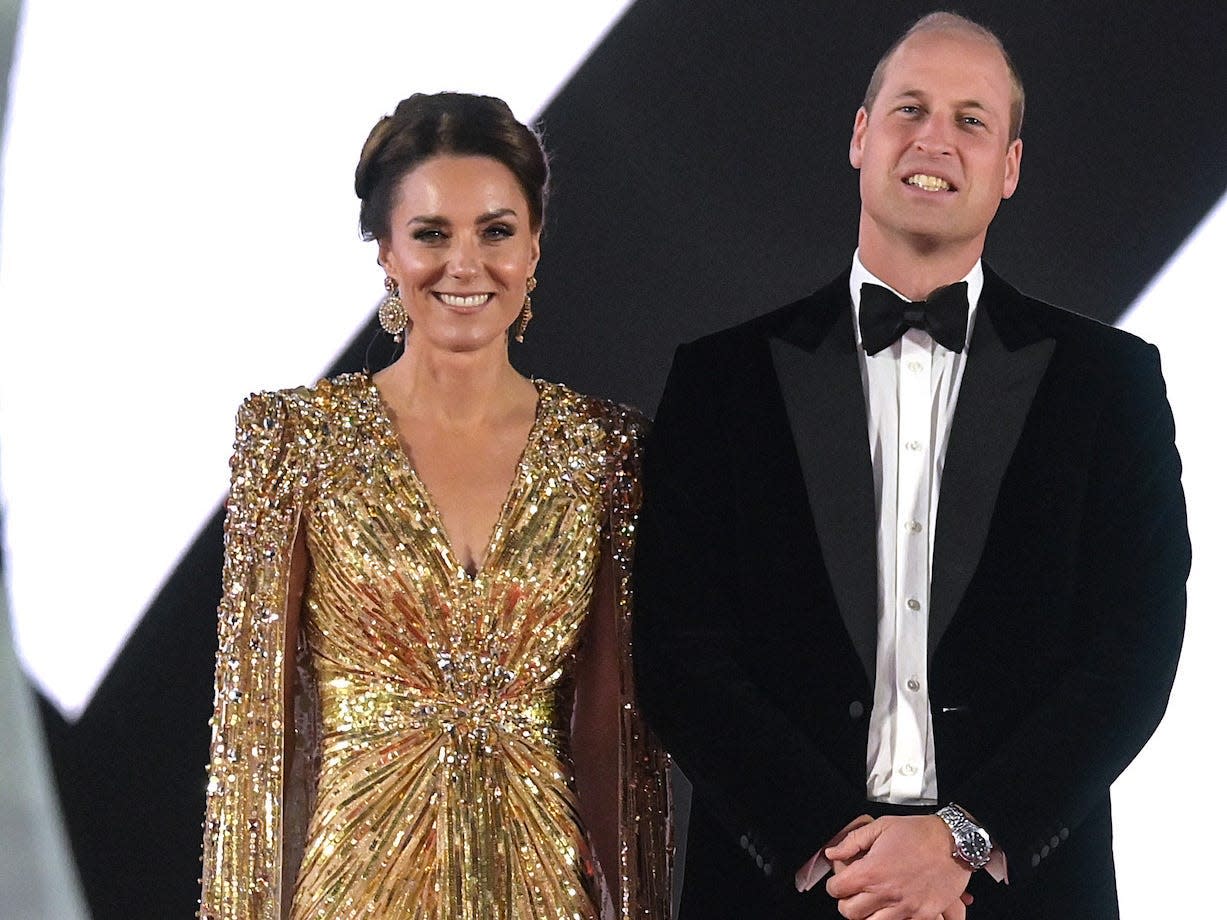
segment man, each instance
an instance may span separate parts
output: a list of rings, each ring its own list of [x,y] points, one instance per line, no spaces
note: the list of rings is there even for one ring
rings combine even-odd
[[[849,158],[861,177],[859,244],[850,271],[803,301],[678,349],[646,454],[644,507],[637,553],[635,651],[643,708],[694,786],[680,920],[837,917],[1116,918],[1109,787],[1153,732],[1165,708],[1182,640],[1189,547],[1173,427],[1155,349],[1136,338],[1021,295],[980,262],[988,225],[1020,180],[1023,91],[996,36],[964,18],[939,12],[921,20],[883,56],[855,119]]]

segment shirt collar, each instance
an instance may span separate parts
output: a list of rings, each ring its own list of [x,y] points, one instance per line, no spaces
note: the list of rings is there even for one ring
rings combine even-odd
[[[858,249],[854,252],[849,283],[854,316],[854,326],[858,350],[862,345],[859,321],[860,293],[862,284],[871,283],[887,288],[904,300],[911,300],[871,273],[861,262]],[[967,282],[968,311],[967,340],[965,347],[970,341],[979,298],[983,288],[984,278],[982,260],[978,259],[967,275],[959,280]]]

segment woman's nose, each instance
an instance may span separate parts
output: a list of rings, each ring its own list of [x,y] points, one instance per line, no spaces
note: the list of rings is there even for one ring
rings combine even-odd
[[[479,263],[477,246],[475,241],[457,238],[449,254],[447,269],[449,275],[458,279],[471,278],[477,274]]]

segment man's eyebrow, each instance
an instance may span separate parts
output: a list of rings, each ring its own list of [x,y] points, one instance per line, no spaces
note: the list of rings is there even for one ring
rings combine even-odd
[[[930,97],[925,91],[918,89],[905,89],[894,95],[894,101],[899,101],[907,99],[914,99],[921,102],[926,102]],[[973,109],[987,113],[993,113],[992,107],[974,98],[958,101],[955,107],[961,110]]]

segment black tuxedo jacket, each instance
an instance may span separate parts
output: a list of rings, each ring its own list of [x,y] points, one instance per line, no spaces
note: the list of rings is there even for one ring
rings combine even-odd
[[[1181,644],[1190,553],[1173,424],[1155,349],[1135,337],[1026,297],[987,270],[947,451],[934,538],[928,650],[939,800],[959,802],[985,825],[1008,856],[1009,886],[973,877],[976,919],[1117,916],[1108,787],[1149,738],[1165,710]],[[645,497],[636,557],[635,653],[641,705],[694,787],[681,920],[837,917],[822,886],[802,896],[792,888],[795,870],[847,821],[870,808],[865,803],[866,751],[876,649],[876,516],[865,409],[846,274],[818,293],[765,316],[678,348],[645,455]]]

